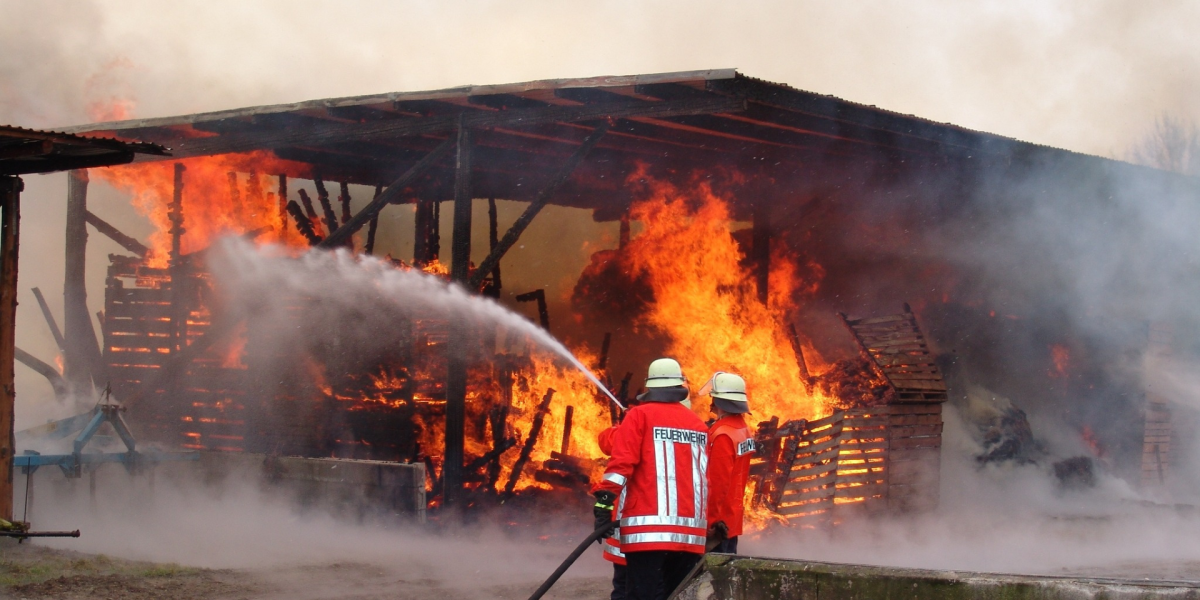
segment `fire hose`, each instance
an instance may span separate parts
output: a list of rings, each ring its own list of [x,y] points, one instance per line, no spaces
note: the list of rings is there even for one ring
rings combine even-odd
[[[611,522],[599,527],[574,549],[572,553],[568,556],[550,576],[529,598],[529,600],[539,600],[558,580],[569,568],[586,550],[592,543],[608,535],[617,524],[616,522]]]

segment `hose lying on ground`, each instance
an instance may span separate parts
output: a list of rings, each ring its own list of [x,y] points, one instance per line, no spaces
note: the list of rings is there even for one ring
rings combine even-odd
[[[576,547],[572,553],[568,556],[550,576],[529,598],[529,600],[539,600],[557,581],[592,543],[609,534],[617,523],[613,522],[604,525],[598,528]]]

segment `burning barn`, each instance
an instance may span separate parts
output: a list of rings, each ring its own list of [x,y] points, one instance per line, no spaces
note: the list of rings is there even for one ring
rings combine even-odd
[[[583,376],[500,329],[468,327],[438,311],[373,312],[386,299],[368,294],[331,304],[300,294],[264,294],[273,318],[229,318],[208,261],[216,238],[231,234],[295,257],[313,248],[381,256],[396,271],[428,273],[519,310],[561,339],[622,399],[636,394],[644,364],[660,353],[678,357],[694,380],[717,370],[741,372],[748,379],[762,452],[750,498],[757,511],[805,521],[835,518],[840,508],[910,510],[936,506],[944,403],[990,394],[1013,401],[989,406],[977,420],[988,460],[1046,460],[1077,454],[1135,479],[1142,470],[1162,480],[1170,462],[1171,420],[1129,369],[1152,346],[1150,322],[1173,322],[1171,305],[1144,310],[1126,294],[1064,293],[1063,265],[1051,253],[1087,254],[1091,247],[1047,244],[1038,227],[1069,214],[1080,228],[1110,227],[1124,203],[1147,194],[1171,203],[1197,191],[1194,180],[921,119],[751,78],[727,69],[685,73],[549,81],[333,99],[184,116],[94,124],[73,131],[164,144],[173,155],[71,176],[66,260],[81,260],[88,222],[128,252],[111,255],[98,335],[77,329],[67,343],[65,375],[75,386],[111,386],[141,431],[159,443],[189,449],[426,463],[433,502],[471,503],[533,489],[577,489],[601,468],[595,434],[618,418],[610,403]],[[127,191],[158,231],[143,242],[128,237],[86,208],[88,177]],[[1079,447],[1042,452],[1012,425],[1016,414],[1078,432]],[[81,278],[67,281],[67,322],[91,322]],[[1145,265],[1114,256],[1110,262],[1141,282]],[[303,331],[280,344],[279,329]]]

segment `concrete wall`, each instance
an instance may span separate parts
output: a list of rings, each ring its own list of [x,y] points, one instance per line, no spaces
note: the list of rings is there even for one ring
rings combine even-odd
[[[117,503],[154,501],[157,486],[172,485],[181,490],[206,489],[217,497],[227,489],[255,488],[266,496],[306,511],[326,513],[352,522],[393,520],[424,522],[426,504],[424,463],[408,464],[377,461],[283,457],[234,452],[200,452],[198,461],[162,462],[131,476],[121,464],[105,464],[96,469],[87,469],[80,479],[67,479],[58,467],[42,467],[34,474],[30,497],[29,520],[41,520],[43,526],[60,521],[71,523],[70,512],[90,505],[94,510]],[[21,504],[17,517],[24,515],[25,475],[18,473],[14,479],[16,495]]]
[[[288,497],[304,509],[317,510],[356,520],[372,517],[398,516],[424,522],[426,505],[425,488],[425,465],[421,463],[410,464],[380,461],[266,456],[259,454],[228,452],[200,452],[200,461],[189,464],[207,484],[218,484],[229,476],[261,480],[264,488]],[[170,465],[161,465],[159,469],[169,469]]]
[[[1200,584],[1177,582],[1128,581],[1054,577],[1040,577],[906,569],[755,558],[711,554],[706,557],[701,570],[676,597],[681,600],[1014,600],[1144,600],[1163,598],[1175,600],[1200,600]]]

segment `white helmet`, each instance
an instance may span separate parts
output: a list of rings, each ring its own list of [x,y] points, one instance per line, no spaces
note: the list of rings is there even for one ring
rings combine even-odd
[[[723,372],[716,372],[700,392],[707,392],[713,399],[713,404],[728,413],[735,414],[749,413],[749,407],[745,381],[741,376],[735,374]]]
[[[645,385],[646,388],[655,388],[681,386],[687,381],[678,362],[670,358],[661,358],[654,361],[649,365],[647,378]]]

